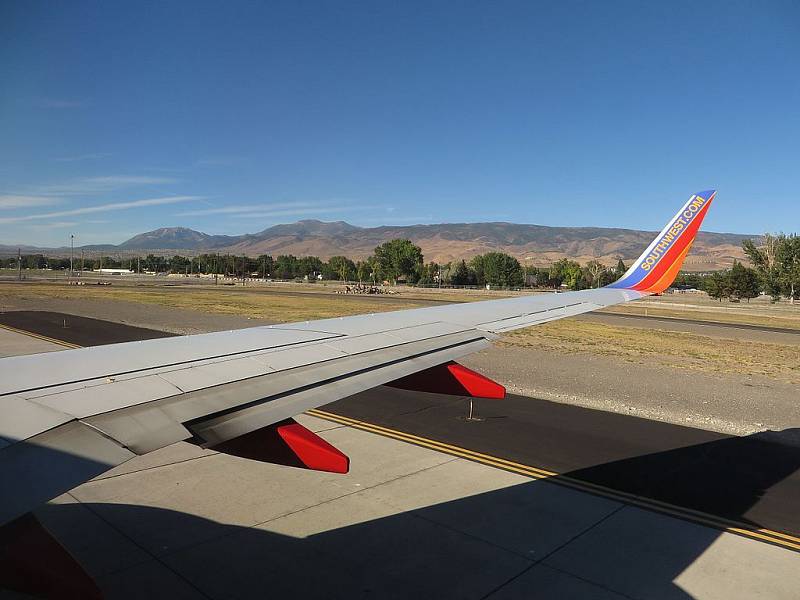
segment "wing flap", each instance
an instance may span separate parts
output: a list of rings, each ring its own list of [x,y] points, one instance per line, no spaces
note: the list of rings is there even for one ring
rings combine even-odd
[[[250,412],[261,416],[240,422],[232,435],[228,429],[215,432],[208,442],[217,443],[270,424],[266,419],[282,420],[312,407],[298,408],[293,399],[312,397],[312,390],[320,390],[326,399],[323,404],[392,380],[419,369],[432,366],[431,361],[445,362],[488,346],[485,336],[475,331],[391,346],[215,386],[148,403],[90,417],[83,420],[130,448],[153,450],[165,444],[159,433],[151,441],[147,427],[139,427],[133,438],[129,435],[130,418],[134,418],[137,424],[153,424],[161,431],[164,418],[183,426],[206,439],[206,427],[197,424],[220,418],[219,424],[228,420],[228,415],[252,408]],[[169,443],[190,437],[175,429],[176,438]]]
[[[380,360],[388,362],[375,366],[376,358],[369,353],[350,357],[340,366],[347,370],[348,375],[338,377],[335,370],[316,368],[313,373],[297,373],[304,379],[327,377],[319,383],[290,390],[276,398],[244,406],[208,419],[204,418],[187,426],[190,430],[210,445],[230,439],[311,409],[378,386],[421,370],[488,348],[490,344],[485,338],[479,337],[442,349],[437,346],[434,350],[413,357],[403,356],[398,349],[380,351]]]

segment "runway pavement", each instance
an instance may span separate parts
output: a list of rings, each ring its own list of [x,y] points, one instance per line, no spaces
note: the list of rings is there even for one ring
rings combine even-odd
[[[42,509],[40,517],[97,578],[109,597],[153,597],[153,581],[168,585],[177,597],[250,597],[254,589],[266,589],[277,596],[354,597],[551,598],[697,598],[794,597],[800,578],[800,540],[790,534],[800,531],[796,508],[800,493],[798,449],[773,442],[794,431],[740,438],[517,396],[501,401],[476,401],[473,421],[466,420],[468,400],[382,388],[324,406],[321,419],[303,416],[304,422],[351,456],[354,472],[344,477],[254,463],[178,444],[125,464]],[[0,320],[47,337],[61,336],[69,343],[150,338],[149,330],[87,319],[65,328],[58,314],[4,314]],[[770,544],[754,541],[762,529],[768,530]],[[29,338],[38,349],[45,340]],[[710,517],[709,527],[696,524]]]

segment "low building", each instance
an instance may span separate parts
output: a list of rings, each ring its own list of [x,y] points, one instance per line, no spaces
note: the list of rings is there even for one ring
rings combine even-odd
[[[97,269],[93,272],[108,275],[125,275],[132,274],[135,272],[129,269],[115,268],[117,269],[111,268],[100,268],[102,269]]]

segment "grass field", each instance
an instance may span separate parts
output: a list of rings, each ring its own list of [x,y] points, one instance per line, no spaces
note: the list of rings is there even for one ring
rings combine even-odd
[[[244,316],[265,319],[272,322],[289,322],[394,310],[424,306],[426,302],[383,297],[378,301],[369,297],[345,297],[307,293],[296,295],[288,295],[265,290],[261,293],[229,287],[184,287],[178,288],[162,287],[108,286],[68,286],[63,284],[25,283],[0,284],[0,304],[3,297],[25,300],[34,300],[42,298],[59,298],[132,302],[157,305],[209,313]]]
[[[768,343],[737,339],[721,339],[691,333],[613,325],[570,319],[566,319],[511,333],[503,337],[500,343],[504,345],[535,348],[547,351],[575,354],[581,353],[616,357],[633,363],[710,372],[765,376],[795,384],[800,382],[800,345]]]
[[[446,302],[471,302],[528,294],[532,291],[517,292],[496,290],[398,287],[393,289],[397,295],[376,297],[368,296],[349,296],[344,300],[332,302],[321,299],[305,303],[281,301],[279,295],[298,294],[324,296],[344,288],[339,282],[301,283],[273,283],[251,282],[246,286],[215,286],[206,281],[180,277],[160,278],[138,277],[86,277],[87,283],[102,280],[113,284],[109,286],[83,286],[77,287],[92,297],[117,297],[132,301],[170,305],[170,301],[160,297],[159,290],[170,295],[189,290],[193,294],[188,301],[179,300],[181,308],[226,314],[236,314],[284,321],[390,310]],[[800,329],[800,303],[792,305],[785,301],[772,305],[767,298],[758,298],[749,303],[716,302],[703,294],[686,294],[674,293],[603,309],[607,312],[690,319],[707,322],[735,323]],[[66,297],[77,288],[66,285],[66,279],[49,281],[33,278],[26,282],[0,281],[0,299],[4,293],[17,297],[32,285],[37,289],[37,294],[52,297]],[[269,296],[269,300],[247,300],[251,294]]]

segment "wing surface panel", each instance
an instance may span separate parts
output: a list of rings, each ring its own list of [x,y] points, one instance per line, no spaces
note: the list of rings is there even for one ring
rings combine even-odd
[[[62,352],[4,358],[0,364],[3,376],[0,380],[0,395],[31,389],[39,389],[75,381],[82,381],[157,368],[185,365],[204,360],[219,360],[280,347],[336,337],[341,334],[309,331],[287,330],[276,325],[237,330],[158,339],[76,349],[71,354]]]

